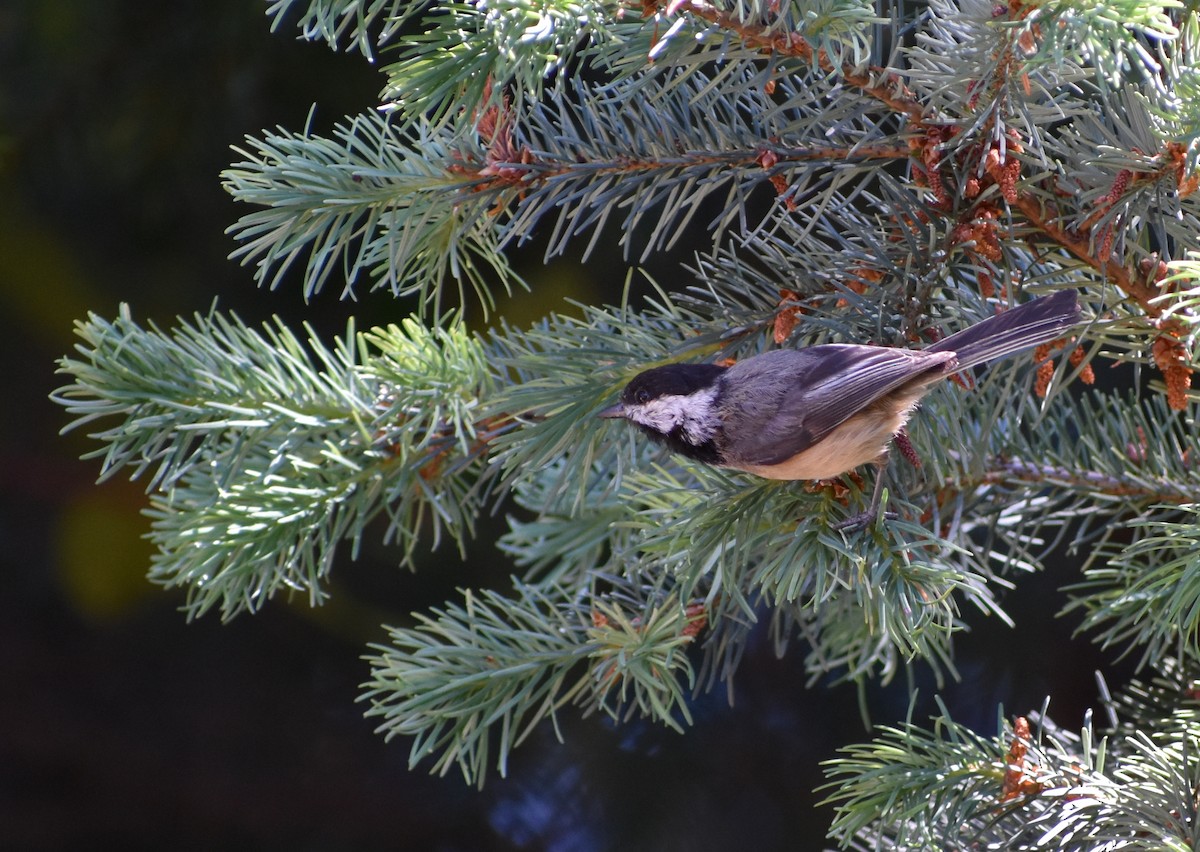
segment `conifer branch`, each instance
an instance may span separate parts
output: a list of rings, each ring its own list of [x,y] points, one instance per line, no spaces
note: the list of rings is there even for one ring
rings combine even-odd
[[[1196,757],[1200,729],[1193,719],[1152,739],[1141,733],[1124,733],[1100,740],[1089,717],[1078,735],[1063,731],[1041,713],[1036,737],[1029,720],[1019,716],[1012,726],[1003,724],[995,737],[982,737],[951,719],[943,707],[927,728],[911,723],[881,729],[873,742],[844,749],[844,756],[826,763],[828,800],[838,811],[831,834],[841,848],[913,849],[950,846],[1031,850],[1052,848],[1077,852],[1099,848],[1156,849],[1188,849],[1197,841],[1195,792],[1200,770]]]
[[[801,639],[809,679],[887,680],[915,661],[953,677],[955,636],[978,614],[1009,621],[998,595],[1064,540],[1090,558],[1066,605],[1103,646],[1138,655],[1154,679],[1107,704],[1127,716],[1101,739],[1088,718],[1077,734],[1056,727],[1043,711],[981,735],[941,715],[884,729],[828,767],[834,839],[845,848],[1193,848],[1198,789],[1195,669],[1200,655],[1200,461],[1190,384],[1200,338],[1197,8],[1173,3],[943,0],[896,8],[892,29],[862,0],[653,0],[637,8],[606,0],[399,3],[395,0],[276,0],[267,9],[276,24],[299,9],[302,34],[370,55],[389,44],[385,109],[345,120],[330,133],[269,131],[249,140],[222,180],[235,200],[255,206],[231,230],[259,282],[275,287],[292,264],[302,265],[306,296],[328,285],[382,287],[419,298],[424,318],[322,342],[274,323],[255,330],[218,311],[165,330],[91,316],[55,401],[96,440],[102,478],[123,470],[148,482],[156,582],[187,588],[189,613],[253,611],[279,592],[321,601],[337,545],[358,546],[376,518],[409,565],[419,543],[467,540],[483,511],[501,505],[513,514],[499,547],[525,575],[506,590],[469,591],[373,647],[364,697],[383,734],[412,737],[410,760],[479,783],[539,726],[567,708],[684,727],[691,693],[732,678],[757,621],[781,650]],[[862,475],[809,484],[767,482],[686,462],[595,416],[638,371],[661,364],[738,360],[775,347],[848,342],[921,347],[1024,299],[1069,288],[1078,292],[1087,322],[1054,347],[993,365],[929,395],[908,426],[912,451],[890,461],[885,518],[858,533],[836,529],[870,491]],[[582,241],[585,256],[613,234],[630,258],[669,248],[693,231],[705,235],[683,294],[654,293],[641,307],[587,305],[529,326],[473,334],[441,308],[448,298],[490,306],[492,287],[518,284],[505,250],[540,236],[553,256]],[[1092,358],[1156,367],[1167,395],[1088,389]]]
[[[378,46],[386,45],[409,19],[415,16],[428,3],[408,0],[307,0],[307,8],[296,23],[304,38],[325,40],[331,48],[339,48],[345,39],[349,44],[348,49],[356,50],[369,60],[374,60],[371,35],[372,28],[379,28],[374,42]],[[272,0],[267,9],[267,15],[272,18],[271,31],[277,30],[282,22],[303,0]]]
[[[391,628],[389,646],[373,646],[372,676],[361,699],[371,702],[367,715],[381,718],[379,732],[414,737],[409,763],[437,755],[431,771],[444,774],[456,765],[469,783],[483,784],[493,761],[503,776],[508,756],[542,721],[553,721],[559,708],[578,703],[588,712],[599,710],[620,719],[637,712],[679,729],[677,715],[690,722],[684,698],[693,681],[692,669],[684,650],[703,625],[700,610],[682,607],[674,597],[624,583],[626,594],[597,595],[589,602],[576,601],[568,591],[556,586],[533,586],[517,583],[515,598],[505,598],[494,592],[463,592],[463,602],[448,604],[433,617],[419,615],[417,628]]]
[[[838,72],[845,83],[876,99],[897,113],[906,116],[917,127],[925,121],[925,110],[905,88],[898,76],[876,66],[863,71],[854,63],[846,63],[837,69],[825,49],[815,50],[807,37],[800,31],[781,29],[778,25],[753,23],[704,0],[673,0],[666,5],[666,14],[683,13],[692,14],[720,28],[737,34],[746,46],[767,53],[816,63],[821,70],[828,73]]]
[[[1083,610],[1080,631],[1097,630],[1097,639],[1104,647],[1116,647],[1128,655],[1141,645],[1140,665],[1146,665],[1174,653],[1182,653],[1187,661],[1200,658],[1200,502],[1179,506],[1169,521],[1159,516],[1132,521],[1125,529],[1133,541],[1123,545],[1112,542],[1099,549],[1096,559],[1085,569],[1083,582],[1070,586],[1074,599],[1067,610]]]
[[[456,323],[432,331],[413,321],[359,335],[351,325],[337,347],[329,349],[312,336],[304,343],[279,323],[256,332],[231,315],[198,316],[170,332],[138,326],[125,306],[115,322],[94,316],[78,326],[78,357],[62,359],[59,370],[75,379],[52,397],[75,417],[65,430],[88,427],[101,447],[89,455],[103,458],[101,479],[127,468],[135,479],[147,475],[153,540],[159,549],[150,576],[157,583],[188,588],[188,614],[197,617],[218,604],[224,618],[260,607],[278,591],[302,592],[317,604],[338,543],[349,539],[356,547],[368,522],[382,513],[388,520],[386,537],[401,544],[402,561],[410,561],[423,527],[430,530],[435,543],[444,532],[462,545],[488,492],[481,448],[510,425],[477,416],[478,399],[493,381],[481,347]]]

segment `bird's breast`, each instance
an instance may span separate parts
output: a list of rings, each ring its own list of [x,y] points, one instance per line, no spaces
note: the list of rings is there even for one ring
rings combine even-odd
[[[833,478],[866,464],[875,462],[884,456],[891,438],[905,424],[919,400],[919,395],[905,397],[892,397],[877,401],[840,424],[822,440],[779,463],[768,465],[742,464],[730,453],[723,454],[725,466],[745,471],[765,478],[779,480],[817,480]]]

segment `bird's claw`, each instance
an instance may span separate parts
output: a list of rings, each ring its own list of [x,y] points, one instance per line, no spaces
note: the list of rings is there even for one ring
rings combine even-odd
[[[875,508],[852,516],[833,525],[833,529],[840,531],[858,532],[872,525],[877,519],[880,514]],[[894,520],[899,516],[896,512],[883,512],[884,520]]]

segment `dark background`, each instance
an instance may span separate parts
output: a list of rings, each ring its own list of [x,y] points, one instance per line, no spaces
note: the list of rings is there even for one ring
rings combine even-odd
[[[46,396],[64,380],[54,374],[55,360],[73,347],[72,323],[90,311],[111,317],[124,300],[143,323],[207,310],[214,300],[251,320],[278,313],[335,334],[353,312],[361,327],[395,320],[412,310],[387,296],[360,293],[358,303],[337,301],[337,290],[304,305],[298,285],[265,292],[227,255],[235,246],[223,232],[242,213],[220,189],[218,175],[245,134],[280,125],[298,131],[315,101],[318,129],[373,105],[383,79],[361,57],[298,41],[290,26],[271,36],[263,4],[246,1],[9,3],[0,5],[0,296],[3,300],[5,386],[0,457],[0,846],[21,849],[79,848],[98,842],[129,848],[226,848],[478,850],[720,849],[746,843],[757,849],[818,849],[832,813],[815,807],[820,761],[866,736],[851,686],[805,688],[799,650],[779,661],[759,636],[737,677],[736,707],[719,691],[695,701],[693,728],[684,736],[636,721],[620,726],[563,713],[564,745],[546,728],[512,756],[508,779],[490,778],[483,791],[407,768],[408,742],[383,743],[356,703],[366,643],[385,639],[381,626],[451,597],[456,586],[503,585],[512,569],[483,535],[464,565],[448,550],[414,574],[398,570],[395,556],[378,547],[337,565],[330,604],[316,610],[282,600],[224,626],[211,616],[189,625],[178,610],[182,596],[148,584],[143,489],[120,478],[96,487],[97,461],[77,458],[94,447],[81,434],[57,435],[67,418]],[[1104,661],[1083,641],[1068,642],[1073,623],[1053,618],[1074,568],[1065,564],[1025,579],[1005,602],[1019,630],[981,619],[960,644],[961,681],[943,691],[957,718],[993,733],[997,703],[1025,713],[1052,693],[1056,720],[1073,728],[1096,698],[1091,671]],[[518,322],[562,306],[563,295],[615,302],[626,275],[616,252],[603,249],[593,263],[557,262],[547,273],[530,264],[536,294],[513,299],[501,309]],[[908,695],[902,685],[870,693],[875,721],[902,719]],[[675,278],[689,250],[658,261],[659,281]]]

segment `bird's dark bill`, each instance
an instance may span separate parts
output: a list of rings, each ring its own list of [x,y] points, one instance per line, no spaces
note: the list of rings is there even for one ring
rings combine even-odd
[[[622,402],[601,410],[596,417],[607,419],[617,419],[625,417],[625,408]]]

